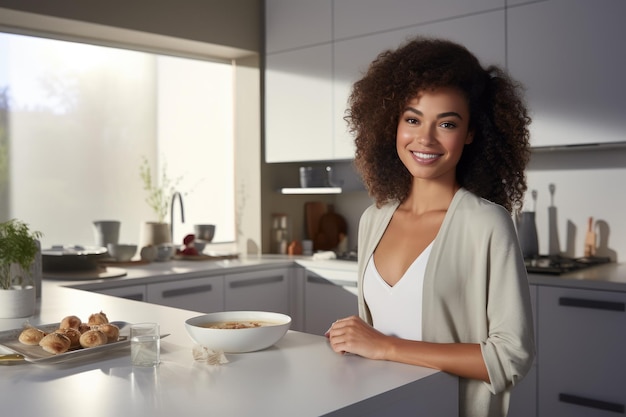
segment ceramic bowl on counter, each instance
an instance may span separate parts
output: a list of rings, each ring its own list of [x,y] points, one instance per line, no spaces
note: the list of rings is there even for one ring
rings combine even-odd
[[[257,351],[270,347],[280,340],[287,332],[291,324],[291,317],[280,313],[257,311],[229,311],[206,314],[194,317],[185,321],[185,327],[192,340],[201,345],[216,351],[222,351],[226,353],[240,353]]]
[[[216,226],[212,224],[195,224],[194,229],[195,239],[205,243],[209,243],[213,240],[215,232]]]
[[[163,243],[156,246],[157,251],[156,260],[161,262],[165,261],[169,261],[174,255],[176,250],[176,245],[169,243]]]
[[[108,251],[110,256],[119,262],[126,262],[131,260],[137,251],[137,244],[119,244],[109,243],[107,246]]]

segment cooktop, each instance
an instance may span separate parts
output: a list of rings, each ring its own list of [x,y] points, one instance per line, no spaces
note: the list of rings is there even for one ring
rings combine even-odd
[[[610,258],[606,257],[588,257],[574,258],[564,257],[559,255],[555,256],[540,256],[525,260],[527,272],[532,273],[547,274],[558,275],[583,269],[593,266],[610,262]]]

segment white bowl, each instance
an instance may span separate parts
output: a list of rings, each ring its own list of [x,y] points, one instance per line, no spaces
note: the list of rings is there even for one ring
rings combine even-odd
[[[201,240],[195,239],[193,243],[195,247],[199,254],[202,254],[206,246],[207,242]]]
[[[123,262],[130,261],[132,257],[136,254],[137,250],[137,244],[111,244],[110,242],[107,246],[108,251],[111,257],[115,258],[116,261]]]
[[[285,335],[291,324],[291,317],[280,313],[256,311],[228,311],[207,314],[191,318],[185,321],[185,327],[192,340],[199,344],[214,350],[230,353],[239,353],[256,351],[264,349],[273,345]],[[221,329],[201,327],[211,323],[236,322],[234,321],[258,322],[269,323],[260,327],[233,329]]]

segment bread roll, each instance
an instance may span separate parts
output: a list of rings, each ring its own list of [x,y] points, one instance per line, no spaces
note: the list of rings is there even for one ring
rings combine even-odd
[[[54,333],[59,333],[64,335],[68,337],[70,340],[70,349],[80,347],[80,339],[81,335],[80,331],[74,328],[63,328],[61,329],[57,329]]]
[[[51,333],[42,338],[39,344],[44,350],[50,353],[57,354],[63,353],[69,350],[71,343],[70,339],[66,336],[62,334],[58,333]]]
[[[93,329],[86,332],[81,335],[79,340],[80,344],[83,348],[90,348],[106,344],[107,342],[107,337],[102,331]]]
[[[39,345],[40,341],[46,336],[46,333],[39,329],[33,327],[29,327],[24,329],[21,333],[18,338],[19,342],[28,345]]]
[[[91,330],[91,326],[87,323],[83,323],[85,322],[81,323],[78,329],[81,334],[86,332],[90,330]]]
[[[59,328],[63,329],[67,328],[71,328],[78,329],[81,323],[82,322],[80,318],[74,315],[70,315],[63,318],[59,324]]]
[[[101,311],[100,313],[91,314],[88,320],[88,324],[91,326],[102,324],[105,324],[109,322],[107,317],[106,314]]]
[[[95,326],[92,328],[103,332],[107,337],[108,342],[115,342],[118,340],[119,336],[119,328],[115,325],[111,323],[105,323],[107,324],[103,324]]]

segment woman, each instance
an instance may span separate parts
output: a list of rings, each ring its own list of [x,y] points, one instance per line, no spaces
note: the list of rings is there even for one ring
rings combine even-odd
[[[364,77],[353,86],[347,118],[356,141],[355,163],[375,203],[362,214],[358,234],[359,316],[337,320],[326,334],[334,351],[434,368],[460,376],[460,416],[506,416],[510,391],[528,372],[534,357],[532,317],[526,271],[510,213],[521,209],[526,186],[524,170],[529,158],[529,118],[515,83],[498,67],[482,68],[476,57],[461,46],[448,41],[418,38],[393,51],[384,52],[373,62]]]

